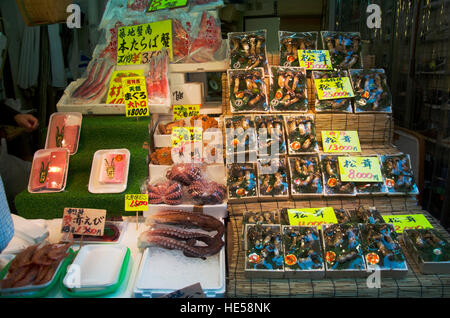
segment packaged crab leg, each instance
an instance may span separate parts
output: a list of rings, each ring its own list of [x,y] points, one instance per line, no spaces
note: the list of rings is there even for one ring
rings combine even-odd
[[[325,195],[352,195],[352,196],[356,194],[355,185],[353,182],[345,182],[341,181],[339,168],[338,157],[337,155],[321,155],[320,159],[322,167],[323,179],[325,192]]]
[[[284,66],[287,67],[292,66],[296,67],[299,66],[298,54],[298,50],[313,50],[317,49],[318,32],[298,32],[278,31],[279,38],[280,58],[280,66]]]
[[[380,157],[381,163],[381,169],[385,185],[389,194],[418,194],[419,192],[417,185],[416,186],[413,170],[412,170],[410,158],[408,154],[399,154],[397,155],[384,155]]]
[[[318,155],[301,155],[297,157],[290,157],[289,160],[291,183],[291,193],[293,197],[302,197],[312,195],[323,195],[323,184],[321,168]]]
[[[381,112],[392,113],[392,99],[390,91],[387,85],[384,69],[351,69],[350,72],[353,84],[353,88],[355,95],[355,112]]]
[[[314,117],[311,115],[306,115],[302,115],[284,116],[288,139],[288,151],[289,155],[313,152],[318,152],[318,146],[317,141],[315,135],[315,128]]]
[[[149,62],[149,71],[146,77],[146,82],[148,98],[148,103],[151,105],[162,105],[171,106],[171,100],[168,77],[168,70],[169,56],[167,50],[163,49],[160,55],[152,56]]]
[[[266,112],[269,110],[266,92],[266,86],[264,80],[264,68],[257,68],[250,70],[227,70],[229,87],[231,111],[234,113],[245,112]]]
[[[271,66],[270,87],[270,94],[269,98],[271,111],[278,112],[283,112],[287,111],[291,112],[296,111],[307,112],[308,110],[307,85],[306,72],[305,68],[295,67],[289,67]]]
[[[284,130],[284,124],[283,119],[281,115],[265,115],[259,116],[259,115],[254,118],[258,140],[258,155],[263,156],[265,155],[272,156],[280,154],[286,154],[286,146]]]
[[[315,108],[316,112],[339,112],[352,113],[352,107],[351,98],[340,98],[334,99],[320,100],[317,93],[317,89],[314,84],[315,94]],[[312,78],[314,82],[314,79],[325,79],[343,77],[348,77],[348,72],[343,70],[337,71],[312,71]]]
[[[266,41],[266,30],[258,30],[260,31],[244,32],[236,32],[228,33],[228,40],[230,63],[230,67],[233,69],[252,69],[258,67],[263,67],[267,73],[267,66]]]
[[[262,199],[274,199],[287,200],[289,197],[289,190],[287,172],[288,168],[286,162],[284,158],[279,158],[275,159],[258,159],[258,169],[259,191],[259,197]]]
[[[257,197],[257,172],[255,163],[232,163],[227,165],[227,182],[229,202],[242,200],[246,202],[252,201],[256,201]]]
[[[347,32],[325,31],[321,31],[322,44],[323,48],[329,50],[333,67],[339,69],[362,68],[361,50],[362,50],[360,34],[359,32]]]

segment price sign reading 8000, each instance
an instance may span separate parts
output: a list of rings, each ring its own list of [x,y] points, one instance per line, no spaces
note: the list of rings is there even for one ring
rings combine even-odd
[[[123,91],[124,101],[126,109],[126,117],[148,116],[149,114],[147,95],[145,77],[141,76],[136,77],[129,77],[122,80]]]

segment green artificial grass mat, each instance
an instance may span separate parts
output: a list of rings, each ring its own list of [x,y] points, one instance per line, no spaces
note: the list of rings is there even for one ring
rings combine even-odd
[[[149,117],[135,118],[128,118],[124,116],[90,116],[84,115],[82,122],[78,151],[75,155],[70,156],[66,188],[63,192],[55,193],[30,193],[26,190],[16,196],[15,203],[19,215],[28,219],[40,218],[44,219],[61,218],[65,207],[107,209],[107,216],[114,216],[127,215],[124,211],[124,194],[135,194],[140,193],[140,187],[148,175],[148,167],[147,162],[148,150],[143,148],[145,142],[149,143],[149,133],[148,129]],[[131,153],[127,188],[123,193],[115,194],[91,194],[88,189],[92,161],[95,151],[103,149],[118,149],[126,147]]]

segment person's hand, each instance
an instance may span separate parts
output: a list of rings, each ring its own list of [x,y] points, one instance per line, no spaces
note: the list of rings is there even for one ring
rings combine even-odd
[[[14,120],[15,120],[19,127],[25,128],[27,132],[31,132],[38,128],[39,124],[39,122],[37,118],[30,114],[18,114],[14,116]]]

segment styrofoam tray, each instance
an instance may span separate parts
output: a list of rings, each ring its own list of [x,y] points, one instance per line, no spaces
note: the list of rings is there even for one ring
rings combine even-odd
[[[127,250],[126,246],[120,245],[114,245],[95,244],[91,245],[86,245],[82,247],[73,261],[72,265],[79,265],[80,281],[80,288],[105,288],[118,282],[119,275],[124,259]],[[72,288],[69,283],[71,281],[71,273],[69,273],[64,277],[63,284],[68,288]]]

